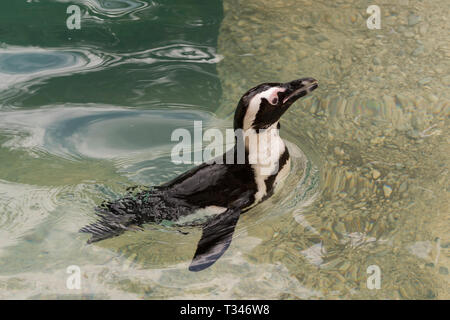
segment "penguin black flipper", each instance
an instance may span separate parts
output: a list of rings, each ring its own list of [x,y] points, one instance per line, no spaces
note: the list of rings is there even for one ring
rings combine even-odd
[[[203,226],[202,232],[202,236],[199,242],[193,259],[188,269],[195,272],[204,270],[216,262],[224,253],[228,248],[232,240],[232,237],[241,212],[241,208],[230,208],[225,211]]]

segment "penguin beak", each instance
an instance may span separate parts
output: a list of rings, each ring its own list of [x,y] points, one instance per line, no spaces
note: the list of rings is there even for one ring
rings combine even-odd
[[[312,78],[304,78],[300,79],[294,80],[283,85],[287,89],[283,93],[283,106],[289,106],[293,103],[298,99],[308,94],[314,90],[318,87],[318,81]]]

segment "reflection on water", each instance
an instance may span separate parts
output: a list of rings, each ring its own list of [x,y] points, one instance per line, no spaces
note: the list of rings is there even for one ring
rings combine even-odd
[[[448,27],[438,17],[448,17],[450,8],[444,1],[424,2],[416,1],[382,2],[382,30],[368,30],[365,23],[367,2],[358,0],[330,1],[290,0],[210,1],[201,4],[193,0],[150,1],[138,0],[56,0],[36,3],[17,2],[0,5],[0,259],[0,298],[255,298],[266,299],[365,298],[375,299],[448,298],[449,238],[448,207],[448,158],[449,68]],[[267,81],[286,81],[307,75],[319,79],[320,89],[292,107],[282,119],[281,130],[293,159],[291,172],[281,190],[268,201],[244,214],[240,219],[232,245],[220,261],[204,272],[192,273],[187,270],[200,234],[200,229],[148,225],[143,232],[131,232],[95,245],[86,245],[86,235],[78,233],[79,228],[94,220],[93,208],[104,199],[119,197],[129,185],[158,185],[185,171],[190,165],[174,165],[170,160],[172,130],[181,127],[192,130],[193,120],[203,120],[203,127],[230,127],[230,117],[241,94],[254,85]],[[82,29],[75,32],[65,29],[65,7],[74,3],[83,7]],[[67,266],[80,265],[83,275],[81,291],[76,293],[65,288]],[[381,290],[366,289],[367,266],[378,265],[382,273]],[[36,16],[25,15],[31,4]],[[36,17],[47,17],[44,26]],[[17,18],[15,12],[26,12]]]
[[[65,3],[69,5],[74,4],[82,6],[90,11],[90,15],[108,18],[116,18],[126,16],[134,20],[139,19],[135,14],[140,11],[157,5],[156,2],[151,1],[129,0],[69,0],[51,0],[56,2]]]
[[[21,77],[16,80],[2,71],[0,86],[6,89],[0,92],[2,103],[0,108],[13,107],[37,108],[43,105],[53,105],[65,103],[92,103],[118,105],[143,108],[163,104],[192,105],[207,109],[216,107],[221,90],[215,70],[215,63],[221,58],[216,52],[216,40],[222,12],[221,3],[217,0],[200,4],[193,0],[170,0],[161,4],[156,1],[127,0],[95,1],[74,1],[82,8],[81,30],[67,30],[66,23],[68,5],[75,2],[63,1],[46,1],[37,3],[17,2],[0,4],[0,47],[3,53],[19,54],[23,53],[52,54],[51,68],[58,66],[60,72],[46,71],[45,61],[39,60],[41,73],[33,73],[34,77]],[[71,55],[76,62],[70,68],[54,55]],[[25,12],[19,17],[15,16],[17,12]],[[23,55],[14,60],[23,60]]]
[[[87,107],[68,106],[57,108],[49,108],[27,111],[15,111],[3,112],[0,121],[0,129],[2,133],[12,138],[3,143],[3,147],[15,149],[21,148],[30,151],[43,151],[56,155],[71,158],[80,158],[85,157],[101,159],[113,159],[139,153],[145,150],[154,149],[165,154],[170,154],[171,146],[170,135],[177,128],[188,128],[193,127],[193,120],[207,121],[208,116],[199,112],[194,112],[170,110],[153,110],[145,111],[129,109],[93,106]]]
[[[137,183],[144,184],[159,184],[173,176],[174,167],[166,164],[171,161],[171,151],[176,141],[171,141],[171,133],[178,128],[186,128],[194,137],[193,128],[193,121],[202,121],[205,128],[217,126],[220,122],[207,113],[185,109],[177,110],[172,105],[170,110],[141,110],[92,105],[88,107],[82,106],[48,107],[35,110],[0,112],[0,133],[5,139],[1,145],[6,150],[16,150],[38,158],[43,155],[51,155],[67,160],[81,162],[87,159],[108,160],[121,172]],[[177,170],[182,171],[184,167],[179,165]]]
[[[15,74],[32,73],[47,69],[53,69],[57,67],[61,67],[68,66],[72,65],[74,59],[69,59],[69,57],[52,53],[45,54],[43,53],[20,53],[15,55],[6,53],[1,55],[0,59],[1,67],[3,72]]]
[[[75,72],[84,71],[98,66],[102,64],[102,59],[98,56],[91,53],[78,50],[68,51],[70,50],[47,50],[39,48],[27,47],[4,46],[0,48],[0,90],[14,88],[18,83],[23,87],[28,87],[30,82],[33,80],[41,81],[47,78]],[[9,93],[1,93],[6,95]]]
[[[194,62],[197,63],[217,63],[221,60],[221,56],[216,54],[214,48],[208,47],[195,46],[183,44],[178,45],[174,44],[169,46],[145,51],[146,52],[137,53],[135,57],[129,57],[135,62],[139,62],[139,60],[145,61],[152,58],[164,61]]]
[[[144,1],[134,0],[101,0],[93,1],[82,1],[83,4],[90,8],[96,13],[105,15],[109,17],[117,17],[129,14],[132,18],[133,16],[131,13],[137,12],[153,4]]]
[[[154,48],[141,52],[116,54],[112,53],[101,52],[96,49],[76,50],[70,49],[48,50],[30,47],[8,47],[0,48],[0,91],[0,95],[3,99],[3,108],[10,105],[18,105],[22,99],[34,97],[32,93],[45,90],[49,81],[53,81],[57,85],[63,87],[68,80],[73,85],[73,76],[77,74],[83,79],[86,72],[112,73],[119,73],[130,65],[149,65],[143,74],[142,85],[133,84],[133,90],[137,96],[132,99],[142,101],[142,96],[147,94],[143,91],[150,87],[167,86],[173,87],[179,74],[185,70],[199,73],[199,77],[214,79],[215,75],[207,68],[185,65],[181,63],[214,64],[220,61],[221,57],[215,53],[215,48],[184,44],[175,44],[166,47]],[[79,92],[75,90],[66,93],[72,96],[79,96]],[[154,91],[152,97],[154,104],[158,102],[158,96]],[[74,85],[89,85],[81,81]],[[137,70],[132,76],[134,78],[139,77]],[[167,95],[167,89],[159,95]],[[187,84],[182,86],[186,89],[190,89]],[[149,79],[148,72],[153,75]],[[24,92],[29,93],[23,97]],[[189,100],[183,103],[188,104]]]

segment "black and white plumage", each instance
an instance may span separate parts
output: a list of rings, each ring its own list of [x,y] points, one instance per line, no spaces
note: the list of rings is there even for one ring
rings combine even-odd
[[[165,184],[138,192],[132,192],[118,200],[105,202],[96,209],[100,220],[79,230],[91,234],[90,243],[116,236],[147,223],[159,223],[166,219],[176,223],[205,208],[213,212],[206,221],[202,221],[202,235],[189,270],[200,271],[210,266],[222,256],[229,246],[240,214],[270,197],[274,192],[275,187],[286,177],[290,166],[288,150],[278,133],[280,118],[293,103],[318,87],[317,80],[310,78],[304,78],[285,83],[264,83],[249,90],[239,101],[234,118],[234,128],[236,135],[236,146],[220,157],[223,161],[211,161],[195,167]]]

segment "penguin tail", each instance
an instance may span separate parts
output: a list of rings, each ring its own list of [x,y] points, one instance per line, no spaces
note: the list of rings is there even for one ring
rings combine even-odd
[[[121,235],[124,232],[131,229],[137,229],[129,227],[134,224],[135,217],[131,215],[122,216],[118,217],[112,214],[108,215],[102,215],[102,218],[98,221],[82,228],[79,231],[83,233],[88,233],[92,235],[90,239],[86,242],[89,244],[117,236]]]
[[[91,234],[93,236],[86,242],[92,243],[118,236],[128,230],[139,230],[141,225],[147,222],[151,222],[153,220],[148,206],[151,202],[158,201],[160,197],[158,197],[150,191],[145,191],[137,194],[130,193],[124,197],[120,199],[112,201],[105,201],[99,206],[95,210],[98,217],[97,221],[80,229],[79,232]]]

